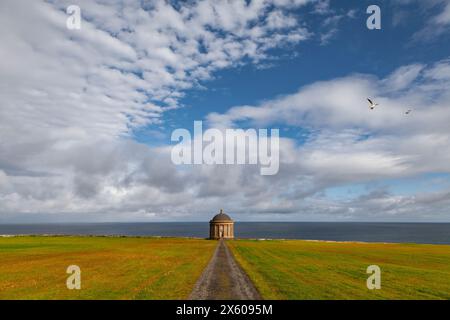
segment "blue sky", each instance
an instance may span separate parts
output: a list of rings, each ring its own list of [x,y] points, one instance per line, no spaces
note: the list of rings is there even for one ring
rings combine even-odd
[[[3,78],[0,129],[4,139],[0,141],[0,221],[131,221],[202,220],[222,206],[239,220],[418,221],[450,221],[450,128],[449,84],[450,79],[450,2],[446,0],[344,1],[306,0],[216,1],[171,2],[155,0],[146,3],[126,0],[102,1],[37,1],[32,3],[8,0],[1,3],[0,19],[6,25],[1,29],[0,70]],[[176,127],[192,130],[194,120],[203,120],[208,127],[257,128],[279,128],[281,138],[280,173],[272,177],[261,177],[252,166],[209,166],[177,167],[170,161],[171,134]],[[66,9],[69,4],[79,5],[82,13],[82,30],[68,30]],[[374,3],[381,8],[381,30],[368,30],[366,8]],[[381,104],[376,110],[368,111],[367,96]],[[410,108],[414,110],[408,117],[403,113]]]
[[[383,79],[400,66],[416,63],[428,64],[448,58],[450,51],[450,42],[447,34],[423,41],[414,41],[414,35],[424,27],[426,18],[440,12],[445,2],[426,11],[412,1],[410,5],[400,6],[391,1],[377,1],[382,11],[382,30],[367,30],[366,21],[369,16],[364,10],[373,2],[369,1],[335,1],[330,4],[331,14],[316,15],[308,14],[314,8],[293,10],[292,14],[302,18],[312,31],[319,34],[306,41],[292,45],[287,48],[271,50],[269,59],[259,64],[247,64],[214,72],[213,79],[201,83],[203,88],[193,88],[186,91],[180,102],[185,108],[168,112],[165,116],[175,125],[190,126],[193,120],[201,120],[210,112],[224,112],[233,106],[242,105],[255,105],[262,101],[291,93],[306,85],[316,82],[346,76],[353,73],[373,74]],[[354,9],[353,17],[344,17],[339,22],[336,33],[328,44],[323,44],[320,40],[320,33],[326,33],[333,27],[323,27],[326,18],[339,14],[344,16]],[[145,140],[145,135],[137,134],[137,140]],[[171,131],[166,127],[160,128],[162,132]],[[402,16],[401,22],[396,22],[396,16]],[[158,129],[157,125],[142,129]]]

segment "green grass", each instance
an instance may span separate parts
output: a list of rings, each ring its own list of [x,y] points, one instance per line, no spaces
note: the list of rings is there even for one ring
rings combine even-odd
[[[442,245],[392,244],[316,242],[295,240],[272,240],[268,241],[246,240],[236,240],[227,242],[237,260],[253,281],[260,292],[265,299],[450,299],[450,245]],[[365,269],[370,265],[378,265],[381,269],[381,290],[367,290],[366,283],[368,276]]]
[[[142,238],[84,237],[13,237],[9,238],[0,238],[0,299],[183,299],[187,298],[195,283],[210,259],[217,242],[204,240],[168,238]],[[78,265],[81,269],[81,290],[68,290],[66,286],[66,270],[69,265]]]
[[[198,278],[209,261],[216,246],[216,241],[169,238],[58,237],[13,237],[0,239],[0,299],[186,299]],[[269,241],[235,240],[227,243],[238,261],[253,281],[264,298],[269,299],[450,299],[450,245],[386,244],[315,242],[295,240],[273,240]],[[367,290],[366,285],[366,267],[373,264],[381,267],[381,290]],[[74,264],[81,268],[82,290],[70,290],[66,289],[67,267]]]

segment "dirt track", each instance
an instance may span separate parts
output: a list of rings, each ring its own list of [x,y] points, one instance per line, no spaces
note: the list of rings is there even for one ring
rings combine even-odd
[[[245,273],[236,262],[230,251],[226,245],[225,241],[220,240],[215,252],[210,262],[197,282],[189,298],[193,300],[260,300],[261,297],[251,281]]]

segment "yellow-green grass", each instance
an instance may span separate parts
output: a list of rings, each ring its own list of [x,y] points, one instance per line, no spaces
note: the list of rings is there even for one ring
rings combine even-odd
[[[286,240],[270,240],[266,241],[248,240],[227,241],[229,246],[238,262],[247,273],[265,299],[450,299],[450,245],[393,244],[371,243],[356,243]],[[381,290],[369,290],[366,285],[366,280],[370,275],[365,273],[368,265],[378,265],[381,269]]]
[[[22,237],[0,238],[0,299],[183,299],[187,298],[195,283],[210,259],[217,243],[199,239],[108,237]],[[81,270],[81,290],[68,290],[66,284],[67,277],[66,270],[69,265],[78,265]]]

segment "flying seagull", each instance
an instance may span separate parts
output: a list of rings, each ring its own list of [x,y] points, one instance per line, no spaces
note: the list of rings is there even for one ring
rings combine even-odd
[[[407,115],[411,113],[413,111],[410,109],[406,111],[405,114]]]
[[[369,106],[370,110],[374,110],[373,109],[380,104],[377,103],[374,103],[371,99],[367,98],[368,102],[369,102]]]

